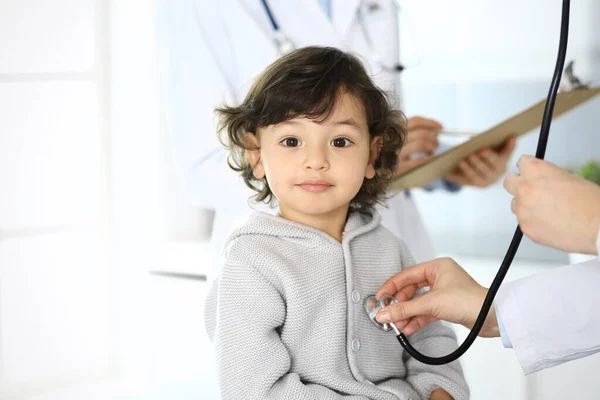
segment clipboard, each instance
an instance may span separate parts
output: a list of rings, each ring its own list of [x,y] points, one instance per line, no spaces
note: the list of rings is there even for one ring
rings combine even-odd
[[[456,167],[460,161],[469,155],[485,147],[494,148],[501,145],[509,136],[514,135],[518,137],[541,125],[546,99],[545,99],[463,143],[435,156],[429,161],[403,173],[395,178],[388,187],[388,192],[394,192],[413,187],[423,187],[446,175]],[[554,119],[561,115],[592,98],[600,93],[600,87],[588,88],[575,89],[557,94],[553,115]]]

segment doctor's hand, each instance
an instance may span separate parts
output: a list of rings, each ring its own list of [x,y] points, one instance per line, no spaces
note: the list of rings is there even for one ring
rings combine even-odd
[[[442,129],[442,125],[433,120],[421,117],[412,117],[407,120],[406,132],[407,131],[405,142],[400,151],[398,165],[395,174],[398,175],[430,160],[439,144],[437,133]],[[415,158],[415,155],[425,155],[421,157]]]
[[[600,224],[600,186],[570,173],[552,164],[529,155],[523,155],[516,164],[521,174],[511,174],[504,180],[504,188],[514,197],[511,203],[511,210],[516,216],[523,233],[537,243],[564,251],[597,254],[596,241]]]
[[[463,269],[452,258],[439,258],[434,260],[409,267],[390,278],[377,292],[377,299],[384,293],[392,294],[398,300],[397,304],[389,305],[378,312],[376,319],[381,323],[393,322],[405,335],[410,335],[432,322],[442,320],[463,325],[470,330],[473,326],[489,289],[480,285]],[[489,312],[479,336],[484,337],[495,337],[500,336],[494,306]],[[417,290],[424,287],[430,287],[429,291],[414,296]]]
[[[508,162],[515,148],[516,142],[516,137],[510,137],[502,146],[500,149],[496,150],[485,148],[476,153],[472,154],[461,161],[456,169],[444,177],[448,181],[463,185],[468,185],[478,187],[486,187],[491,185],[497,181],[500,177],[506,173]]]

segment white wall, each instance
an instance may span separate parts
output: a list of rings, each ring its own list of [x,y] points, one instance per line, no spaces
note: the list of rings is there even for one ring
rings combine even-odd
[[[0,399],[26,398],[71,384],[109,376],[116,372],[114,303],[108,294],[114,289],[110,245],[110,188],[106,100],[105,27],[106,5],[92,0],[62,0],[52,2],[26,0],[18,2],[0,1],[0,202]]]
[[[205,213],[188,205],[174,188],[160,99],[156,49],[155,3],[144,0],[113,1],[103,0],[25,0],[18,2],[0,1],[0,208],[0,399],[27,399],[114,398],[127,392],[134,394],[126,398],[146,398],[158,380],[153,368],[164,360],[153,357],[152,349],[170,349],[169,344],[148,333],[155,325],[151,301],[164,280],[151,287],[150,270],[196,270],[206,262],[202,242],[210,226],[202,221]],[[171,311],[180,303],[163,301]]]

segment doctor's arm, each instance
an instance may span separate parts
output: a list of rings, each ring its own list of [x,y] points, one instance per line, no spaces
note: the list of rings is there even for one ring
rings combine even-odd
[[[525,373],[529,373],[589,355],[600,351],[600,293],[597,286],[600,281],[600,259],[595,259],[579,264],[571,265],[551,270],[502,285],[479,335],[485,337],[500,337],[498,321],[502,321],[504,332],[503,342],[511,344]],[[378,296],[384,293],[394,294],[400,303],[385,308],[377,317],[380,322],[392,321],[409,336],[434,321],[441,320],[460,324],[472,330],[488,290],[479,284],[451,259],[441,258],[407,268],[388,280],[378,292]],[[430,287],[429,291],[413,297],[416,291],[423,287]]]
[[[223,400],[234,399],[290,399],[330,399],[369,400],[365,396],[343,396],[324,386],[304,383],[298,374],[290,372],[292,360],[278,333],[286,318],[286,306],[283,299],[272,283],[252,267],[241,265],[231,265],[225,264],[207,299],[206,327],[210,338],[214,343],[220,388]],[[319,355],[315,354],[315,362]]]

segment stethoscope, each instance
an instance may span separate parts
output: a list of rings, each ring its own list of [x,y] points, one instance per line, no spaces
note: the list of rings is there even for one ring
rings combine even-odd
[[[411,345],[406,337],[393,323],[387,324],[381,324],[376,319],[377,312],[387,306],[398,303],[392,295],[384,294],[378,299],[373,295],[368,296],[364,302],[364,308],[367,315],[373,324],[384,331],[393,331],[402,347],[414,358],[421,362],[432,365],[440,365],[455,361],[467,351],[477,337],[491,308],[495,296],[511,265],[523,235],[518,225],[505,257],[489,290],[473,328],[463,343],[453,353],[440,357],[432,357],[422,354]],[[565,61],[568,35],[570,0],[563,0],[562,6],[561,27],[558,56],[553,77],[545,107],[536,153],[536,157],[542,159],[544,158],[555,101]],[[282,32],[266,0],[261,0],[264,8],[268,16],[274,32],[274,38],[279,56],[287,54],[295,48],[293,44]],[[398,73],[404,69],[402,65],[385,66],[382,61],[366,28],[362,14],[360,11],[357,17],[368,46],[374,57],[374,61],[378,63],[385,70]],[[394,7],[399,10],[398,2],[394,0]]]
[[[455,361],[467,351],[477,337],[491,308],[495,296],[511,265],[523,235],[518,225],[503,261],[483,303],[481,310],[473,327],[466,339],[453,353],[440,357],[432,357],[422,354],[411,345],[406,337],[393,323],[387,324],[381,324],[376,319],[377,312],[387,306],[398,303],[392,295],[383,294],[378,300],[375,295],[368,296],[364,302],[364,308],[367,315],[373,324],[384,331],[393,331],[402,347],[414,358],[421,362],[432,365],[441,365]],[[570,0],[563,0],[562,6],[561,27],[558,55],[554,73],[545,107],[536,153],[536,157],[542,159],[544,158],[555,101],[565,61],[568,35]],[[266,0],[261,0],[273,28],[275,45],[279,56],[284,55],[295,49],[294,44],[283,34]],[[360,24],[368,46],[374,56],[374,60],[385,70],[398,73],[404,69],[402,65],[398,64],[389,67],[383,64],[365,25],[361,12],[356,17]],[[394,6],[398,12],[399,7],[397,0],[393,0]]]
[[[383,70],[388,72],[399,73],[404,70],[404,66],[399,63],[391,65],[385,63],[380,54],[376,49],[374,42],[367,28],[364,18],[363,11],[359,8],[356,17],[368,48],[371,54],[373,63]],[[277,51],[277,56],[280,57],[294,50],[296,45],[283,33],[279,25],[272,12],[271,8],[266,0],[260,0],[267,15],[273,31],[273,38]],[[380,6],[376,3],[372,3],[367,6],[370,11],[375,11]],[[400,6],[397,0],[391,0],[396,12],[399,12]]]
[[[364,309],[369,319],[379,328],[385,331],[393,331],[402,347],[414,358],[421,362],[432,365],[442,365],[456,360],[466,352],[478,335],[493,303],[494,298],[513,260],[523,235],[521,229],[517,226],[515,233],[499,270],[491,285],[474,326],[465,340],[453,353],[440,357],[432,357],[424,355],[415,349],[408,341],[407,337],[393,324],[380,324],[375,318],[378,311],[387,306],[398,303],[396,299],[388,294],[384,294],[378,299],[373,295],[366,297],[364,304]],[[562,9],[559,49],[553,77],[545,107],[536,153],[536,157],[542,159],[544,158],[554,106],[564,66],[568,37],[569,16],[570,0],[563,0]]]
[[[295,45],[293,43],[281,30],[279,25],[276,20],[268,3],[267,0],[261,0],[261,2],[267,15],[273,30],[273,37],[277,51],[277,56],[280,57],[284,55],[289,53],[295,49]]]

